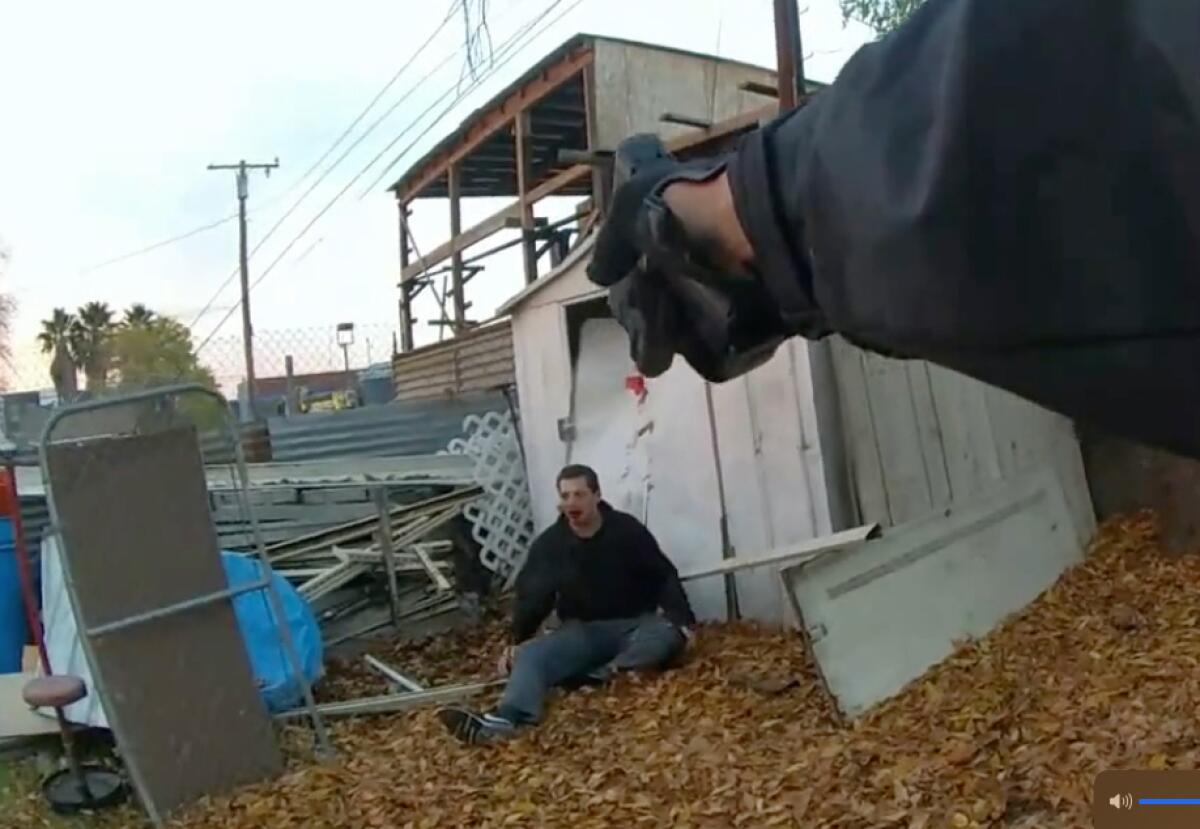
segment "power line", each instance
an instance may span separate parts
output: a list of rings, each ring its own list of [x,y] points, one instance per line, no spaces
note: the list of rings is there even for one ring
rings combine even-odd
[[[223,225],[238,218],[238,214],[234,213],[217,220],[159,242],[154,243],[130,252],[116,256],[85,268],[79,273],[88,274],[101,269],[185,240]]]
[[[464,6],[467,0],[454,0],[443,20],[426,40],[396,72],[325,152],[321,155],[289,190],[288,194],[293,191],[316,170],[351,133],[373,108],[402,76],[406,71],[441,32],[454,16],[457,8]],[[379,123],[377,122],[363,134],[367,134]]]
[[[251,285],[251,290],[261,283],[300,239],[318,222],[371,167],[436,105],[453,93],[452,88],[429,107],[352,178],[292,239]],[[565,0],[553,0],[549,7],[523,26],[500,47],[497,55],[509,54],[501,63],[494,63],[485,74],[471,84],[465,92],[459,93],[451,105],[442,111],[416,141],[428,134],[445,115],[483,82],[487,80],[508,62],[516,52],[512,51],[516,44],[558,7]],[[198,354],[215,336],[232,315],[235,309],[230,309],[196,348]],[[546,22],[531,39],[535,39],[585,0],[575,0],[570,6],[553,19]],[[376,179],[377,184],[413,145],[409,145]],[[374,188],[374,183],[366,192]]]
[[[520,50],[512,51],[513,39],[523,36],[535,26],[538,21],[551,14],[565,0],[553,0],[549,7],[538,18],[531,21],[500,47],[497,56],[505,56],[502,61],[493,64],[485,75],[474,81],[437,115],[433,121],[389,163],[358,197],[360,201],[372,192],[396,165],[422,140],[466,97],[518,55]],[[585,0],[575,0],[572,4],[552,20],[548,21],[530,40],[535,39],[581,4]],[[375,163],[403,137],[403,133],[387,145],[370,163],[368,167]],[[449,92],[437,100],[418,117],[418,121],[437,105],[449,97]]]
[[[465,0],[455,0],[444,19],[383,87],[347,128],[298,181],[297,185],[308,177],[345,139],[396,82],[432,43],[454,16],[455,7]],[[285,212],[256,244],[250,252],[252,258],[304,201],[347,156],[426,80],[431,77],[432,71],[401,96],[399,100],[365,130],[322,174]],[[194,327],[213,306],[221,294],[238,275],[238,269],[234,269],[216,290],[190,324],[189,328]]]
[[[307,180],[352,132],[453,18],[460,7],[465,11],[468,0],[454,0],[444,19],[421,47],[420,46],[316,161],[278,197],[263,205],[260,210],[285,199]],[[105,260],[82,269],[80,274],[87,274],[180,242],[221,226],[238,218],[238,214],[232,214],[169,238]],[[199,321],[237,274],[236,269],[219,287],[192,325]],[[482,16],[479,28],[486,32],[490,43],[486,13],[481,11]],[[274,227],[251,252],[252,257],[275,229]],[[474,48],[472,34],[468,32],[468,49]],[[276,227],[290,216],[290,210],[281,218]],[[378,123],[377,121],[359,140],[371,132]],[[301,201],[311,192],[311,188],[301,197]],[[387,114],[394,111],[394,106]],[[477,31],[474,40],[479,36]]]
[[[213,221],[172,237],[105,260],[87,267],[80,271],[81,275],[90,273],[180,242],[221,226],[238,218],[238,214],[234,213],[220,219]],[[307,173],[294,183],[282,194],[265,202],[261,205],[248,211],[249,214],[257,213],[281,201],[302,182]]]

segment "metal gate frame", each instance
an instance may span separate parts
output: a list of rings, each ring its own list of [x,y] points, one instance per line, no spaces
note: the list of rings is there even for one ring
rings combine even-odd
[[[69,418],[106,408],[146,402],[165,401],[185,395],[195,395],[213,400],[222,414],[221,423],[234,448],[235,487],[254,540],[255,556],[261,567],[262,577],[253,582],[205,594],[91,628],[79,627],[81,647],[91,667],[94,682],[110,726],[120,746],[124,734],[120,719],[105,701],[107,696],[97,666],[92,643],[95,638],[225,601],[231,601],[238,596],[259,591],[265,592],[277,628],[289,669],[300,682],[304,700],[304,709],[311,722],[320,756],[328,757],[333,754],[325,721],[316,705],[311,685],[304,673],[284,612],[281,599],[271,577],[272,572],[261,530],[249,494],[250,481],[243,448],[227,401],[223,395],[197,384],[179,384],[75,404],[56,410],[46,423],[39,441],[39,458],[50,516],[51,527],[61,527],[55,500],[48,462],[48,450],[53,441],[56,427]],[[144,783],[135,767],[130,767],[130,774],[144,807],[155,825],[163,825],[163,818],[151,800],[144,795]],[[79,619],[79,604],[73,579],[64,554],[64,584],[74,612]],[[62,551],[66,550],[66,539],[61,537]]]

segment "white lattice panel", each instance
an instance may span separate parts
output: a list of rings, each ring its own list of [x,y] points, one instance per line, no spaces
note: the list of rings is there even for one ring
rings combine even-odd
[[[530,494],[516,426],[511,412],[492,412],[481,415],[469,415],[463,421],[463,431],[467,438],[453,439],[446,449],[451,454],[467,455],[474,463],[474,477],[485,493],[484,497],[466,507],[463,513],[472,524],[472,536],[481,547],[480,556],[483,565],[511,584],[523,561],[533,537],[533,521]]]

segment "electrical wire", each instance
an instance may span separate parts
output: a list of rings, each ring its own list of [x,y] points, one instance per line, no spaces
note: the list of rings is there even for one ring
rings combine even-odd
[[[185,240],[223,225],[238,218],[239,214],[235,213],[225,217],[164,240],[146,246],[127,253],[116,256],[82,269],[80,274],[88,274],[121,262],[137,257]]]
[[[251,285],[250,290],[260,284],[274,269],[294,246],[349,190],[371,167],[436,105],[455,92],[451,89],[431,105],[351,179],[287,244],[271,263],[262,271]],[[521,40],[565,0],[553,0],[549,8],[529,21],[504,43],[497,54],[508,54],[503,61],[494,64],[464,92],[458,94],[450,106],[443,110],[416,140],[418,141],[430,132],[444,116],[476,88],[506,65],[519,50],[513,51]],[[195,349],[197,354],[212,340],[241,304],[240,299],[221,319]],[[585,0],[575,0],[572,4],[555,18],[546,22],[529,40],[535,39]],[[377,184],[414,144],[410,144],[376,179]],[[366,193],[375,187],[373,183]]]
[[[454,0],[442,21],[426,40],[395,73],[333,143],[289,189],[285,195],[293,191],[316,170],[351,133],[373,108],[395,84],[415,61],[442,31],[454,16],[457,8],[466,4],[469,0]],[[374,124],[367,132],[374,128]]]
[[[475,81],[448,106],[442,110],[428,126],[393,159],[359,195],[359,201],[371,194],[392,169],[404,159],[408,153],[438,125],[463,99],[511,61],[520,51],[511,51],[512,38],[501,46],[498,56],[506,55],[502,61],[493,64],[486,75]],[[572,4],[552,20],[548,21],[530,40],[535,39],[581,4],[585,0],[575,0]],[[565,0],[553,0],[550,6],[538,19],[544,19]],[[528,24],[513,37],[522,36],[536,25],[537,19]],[[372,164],[396,144],[401,135],[381,151]],[[435,106],[446,98],[446,94],[432,104],[420,117],[422,118]]]
[[[249,257],[253,257],[270,239],[304,201],[352,151],[401,105],[423,82],[431,77],[435,69],[428,73],[407,91],[363,132],[292,204],[250,251]],[[433,42],[454,16],[455,9],[467,0],[456,0],[441,22],[334,142],[298,181],[297,185],[311,175],[334,151]],[[240,273],[240,268],[236,266],[220,285],[188,326],[193,328],[213,306],[221,294]],[[449,62],[449,57],[437,69]],[[296,189],[294,185],[289,191]]]
[[[463,0],[461,7],[465,32],[468,46],[465,59],[459,81],[459,91],[468,74],[472,80],[478,80],[480,65],[494,61],[494,51],[487,16],[488,0]],[[472,7],[475,6],[475,18],[479,21],[473,24]]]

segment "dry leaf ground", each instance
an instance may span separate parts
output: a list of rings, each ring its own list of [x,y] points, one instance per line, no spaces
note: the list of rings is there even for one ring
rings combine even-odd
[[[200,806],[178,823],[188,829],[285,829],[289,827],[768,827],[1089,827],[1091,782],[1097,771],[1115,767],[1194,767],[1200,758],[1196,713],[1200,697],[1200,558],[1171,560],[1158,556],[1148,515],[1103,527],[1088,559],[1020,615],[983,641],[966,645],[928,675],[851,727],[839,725],[796,636],[741,624],[704,628],[688,664],[673,673],[557,696],[544,726],[511,744],[467,750],[445,736],[431,711],[341,721],[334,727],[339,759],[316,765],[296,746],[293,769],[282,778]],[[502,631],[493,628],[380,651],[377,655],[429,684],[487,675]],[[344,666],[321,691],[327,699],[384,690],[374,675]],[[303,732],[288,734],[299,746]]]

